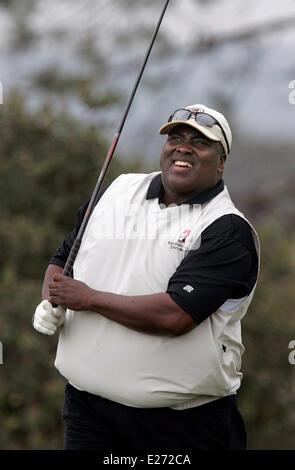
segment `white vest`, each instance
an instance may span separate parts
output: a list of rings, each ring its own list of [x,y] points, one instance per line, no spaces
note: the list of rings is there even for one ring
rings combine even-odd
[[[249,296],[241,299],[228,299],[218,310],[188,333],[178,336],[169,336],[143,333],[127,328],[96,313],[67,310],[65,323],[60,332],[55,365],[62,375],[78,388],[126,405],[136,407],[167,407],[182,409],[200,405],[226,395],[235,394],[241,383],[241,359],[244,349],[242,344],[240,321],[246,313],[255,289],[256,283]],[[166,291],[169,280],[184,257],[200,237],[202,232],[214,221],[225,214],[236,214],[245,219],[232,202],[226,188],[215,197],[203,205],[185,205],[161,208],[157,198],[146,200],[147,191],[152,180],[159,172],[147,175],[141,174],[120,175],[106,191],[95,208],[88,223],[79,252],[74,265],[74,277],[94,289],[124,295],[146,295]],[[259,260],[259,239],[250,223],[251,227]]]

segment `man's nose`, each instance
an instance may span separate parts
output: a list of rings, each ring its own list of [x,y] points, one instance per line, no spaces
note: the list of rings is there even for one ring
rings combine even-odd
[[[182,153],[191,153],[193,148],[192,144],[190,140],[184,140],[178,145],[176,150]]]

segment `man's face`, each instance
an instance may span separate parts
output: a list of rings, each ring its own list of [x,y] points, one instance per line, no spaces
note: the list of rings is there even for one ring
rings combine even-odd
[[[225,157],[221,143],[210,140],[193,127],[186,125],[179,125],[171,131],[163,148],[160,161],[164,191],[170,202],[174,198],[176,203],[180,199],[192,197],[201,191],[215,186],[222,176],[225,159]]]

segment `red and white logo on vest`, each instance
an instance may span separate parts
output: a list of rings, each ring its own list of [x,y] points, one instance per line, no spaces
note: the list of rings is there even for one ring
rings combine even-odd
[[[186,240],[189,236],[191,232],[191,230],[184,230],[180,235],[178,241],[182,243],[185,243]]]
[[[191,233],[191,230],[187,229],[186,229],[182,231],[177,240],[178,241],[168,241],[168,243],[172,249],[177,249],[181,251],[187,249],[185,245],[187,240],[189,237]]]

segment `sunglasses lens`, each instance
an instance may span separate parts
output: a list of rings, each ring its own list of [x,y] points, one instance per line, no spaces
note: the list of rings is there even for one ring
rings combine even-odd
[[[172,121],[185,121],[189,119],[190,114],[191,114],[189,110],[181,109],[179,109],[174,112],[172,116]]]
[[[216,119],[206,113],[200,113],[196,115],[196,120],[198,124],[205,126],[211,127],[215,124],[217,123]]]

